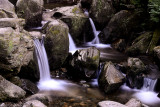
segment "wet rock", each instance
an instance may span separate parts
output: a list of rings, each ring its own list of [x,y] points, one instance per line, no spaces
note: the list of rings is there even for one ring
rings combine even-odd
[[[160,62],[160,46],[156,46],[155,48],[154,46],[154,52],[155,60],[159,66]]]
[[[125,105],[128,107],[142,107],[142,103],[138,100],[134,98],[133,98],[129,100]]]
[[[24,31],[25,32],[18,32],[9,27],[5,28],[0,28],[0,51],[1,49],[0,56],[0,74],[10,77],[12,74],[16,74],[20,72],[20,68],[23,66],[28,65],[31,60],[32,57],[33,59],[33,42],[31,38],[30,37],[29,33]]]
[[[127,106],[122,104],[114,101],[102,101],[98,103],[98,107],[129,107]],[[136,107],[135,105],[134,107]]]
[[[101,72],[99,77],[98,82],[100,89],[107,93],[112,92],[116,90],[122,85],[124,81],[124,77],[122,73],[116,69],[112,62],[106,62]]]
[[[141,35],[133,41],[132,46],[131,46],[126,50],[127,54],[128,54],[132,56],[133,56],[141,54],[146,54],[149,48],[150,43],[152,38],[152,32],[145,32],[145,33]]]
[[[75,52],[74,56],[73,54],[74,57],[71,63],[71,67],[72,66],[74,70],[73,71],[73,75],[76,74],[74,75],[78,78],[82,77],[83,78],[91,78],[96,72],[98,70],[100,58],[100,51],[94,47],[90,47],[92,48],[82,49],[81,49]]]
[[[37,100],[30,100],[32,101],[28,101],[25,103],[24,104],[22,107],[48,107],[41,102]]]
[[[17,31],[21,32],[22,31],[25,24],[25,20],[24,19],[14,18],[0,18],[0,28],[9,27],[11,27]]]
[[[112,42],[112,47],[121,52],[125,50],[126,47],[126,43],[124,39],[120,39],[118,40],[113,43]]]
[[[10,78],[9,81],[18,86],[21,87],[22,83],[21,79],[17,76],[14,76]]]
[[[75,6],[70,6],[57,8],[52,11],[53,12],[49,12],[47,13],[47,12],[43,14],[44,18],[45,21],[47,17],[45,16],[48,14],[50,14],[49,18],[50,17],[58,19],[60,19],[67,24],[70,30],[71,31],[69,31],[72,37],[75,42],[76,43],[78,44],[84,41],[84,37],[88,37],[86,39],[91,41],[92,39],[92,37],[94,37],[91,26],[87,15],[86,17],[84,13],[78,5],[73,5]],[[86,29],[83,28],[85,27]]]
[[[111,19],[108,24],[99,35],[100,39],[101,42],[104,43],[111,43],[117,40],[122,38],[126,40],[130,34],[130,32],[137,28],[139,24],[140,18],[139,19],[140,15],[140,14],[139,10],[138,12],[133,12],[135,13],[125,10],[121,10],[121,11],[115,14]]]
[[[46,105],[49,105],[49,95],[41,93],[37,93],[39,94],[35,94],[31,96],[26,99],[27,103],[29,101],[37,100],[41,102]]]
[[[32,37],[33,38],[37,38],[42,39],[42,35],[43,35],[41,32],[37,31],[33,31],[29,32]]]
[[[0,77],[0,91],[1,89],[0,94],[0,100],[3,101],[15,100],[16,101],[24,97],[25,97],[26,92],[24,90],[17,86],[6,80],[1,76]]]
[[[8,11],[4,9],[1,9],[0,7],[0,18],[17,18],[17,15],[15,13]]]
[[[16,7],[17,14],[19,18],[24,18],[26,22],[26,26],[29,27],[29,26],[32,27],[40,26],[41,24],[42,16],[43,4],[43,0],[18,0],[16,5],[17,9]]]
[[[160,28],[157,28],[154,32],[151,40],[148,48],[147,53],[152,54],[153,54],[154,48],[156,46],[157,46],[160,36]]]
[[[7,0],[0,0],[0,8],[10,12],[13,13],[15,13],[15,9],[14,5]]]
[[[114,14],[115,13],[115,9],[113,7],[108,1],[109,0],[97,0],[99,1],[95,0],[92,0],[91,8],[89,14],[90,12],[90,16],[93,20],[97,26],[98,29],[103,29],[107,24],[111,18]]]
[[[45,46],[48,57],[49,63],[51,70],[52,70],[61,66],[64,62],[68,55],[69,49],[69,43],[68,30],[68,26],[66,24],[59,20],[54,20],[49,23],[48,24],[45,29],[46,34],[45,41]]]
[[[21,79],[21,86],[20,87],[24,90],[25,90],[28,95],[35,94],[38,92],[38,87],[35,85],[37,84],[35,84],[29,80],[25,79]]]
[[[135,87],[139,89],[143,86],[143,82],[144,76],[143,76],[146,71],[146,68],[143,62],[138,58],[128,58],[128,64],[129,68],[127,72],[126,79],[127,77],[127,81],[126,82],[129,87],[134,88]]]

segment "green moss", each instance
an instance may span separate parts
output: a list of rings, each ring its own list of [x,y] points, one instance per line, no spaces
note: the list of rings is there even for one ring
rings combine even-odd
[[[97,8],[99,13],[103,7],[102,5],[102,1],[101,0],[97,0]]]
[[[76,14],[81,12],[81,11],[78,7],[75,7],[72,9],[72,13]]]
[[[157,44],[160,38],[160,28],[158,28],[154,31],[152,39],[149,45],[148,53],[151,54],[153,53],[153,49]]]
[[[9,40],[8,47],[8,52],[11,53],[13,49],[13,41],[11,40]]]

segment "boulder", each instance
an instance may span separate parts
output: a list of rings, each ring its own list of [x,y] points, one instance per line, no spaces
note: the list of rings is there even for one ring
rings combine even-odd
[[[125,50],[126,46],[126,43],[124,39],[120,39],[118,40],[113,43],[112,42],[112,47],[117,50],[121,52]]]
[[[58,19],[59,19],[66,23],[68,26],[70,30],[69,31],[72,37],[76,44],[78,44],[82,42],[84,42],[84,37],[86,37],[87,41],[91,41],[94,37],[92,29],[87,15],[86,17],[84,13],[78,5],[73,5],[75,6],[70,6],[57,8],[50,12],[47,12],[43,14],[44,18],[42,19],[47,20],[49,19],[47,17]],[[84,28],[85,26],[85,30]]]
[[[103,43],[111,43],[119,39],[123,39],[122,38],[126,40],[130,34],[130,32],[137,28],[139,26],[140,22],[139,23],[140,19],[140,13],[139,11],[135,12],[133,12],[125,10],[121,10],[112,17],[108,24],[102,31],[99,35],[100,41]]]
[[[109,0],[92,0],[91,8],[89,14],[90,12],[90,16],[93,20],[95,24],[96,26],[97,24],[97,28],[102,30],[107,24],[111,18],[114,14],[115,13],[115,9],[113,7],[108,1]]]
[[[150,43],[153,35],[152,36],[152,32],[146,32],[144,33],[137,38],[133,41],[132,46],[131,45],[128,49],[127,47],[126,53],[131,56],[133,56],[141,54],[146,54],[149,48]]]
[[[116,69],[112,62],[106,62],[102,70],[98,79],[98,83],[101,90],[102,90],[106,93],[112,92],[116,90],[122,85],[124,81],[124,77],[122,73]]]
[[[46,25],[46,28],[44,28],[46,33],[45,42],[44,41],[45,45],[47,54],[49,62],[50,68],[52,70],[61,66],[64,62],[68,55],[69,49],[69,43],[68,30],[68,26],[66,24],[59,20],[54,20],[52,21]]]
[[[37,100],[48,106],[50,102],[50,95],[52,94],[49,95],[45,93],[39,93],[35,94],[25,99],[27,102],[30,101]]]
[[[21,107],[48,107],[41,102],[37,100],[33,100],[25,102],[23,106]]]
[[[17,31],[21,31],[20,32],[22,31],[25,24],[25,20],[24,19],[14,18],[0,18],[0,28],[9,27],[11,27]]]
[[[23,66],[28,65],[30,61],[33,57],[33,42],[31,38],[30,37],[29,33],[24,31],[25,32],[18,32],[14,30],[10,27],[5,27],[7,28],[0,28],[0,51],[1,49],[0,56],[0,74],[4,75],[5,76],[9,76],[9,78],[12,74],[16,74],[20,72],[20,68]]]
[[[89,78],[93,77],[97,70],[98,70],[100,59],[100,51],[94,47],[89,47],[91,48],[77,50],[74,54],[73,57],[72,62],[71,60],[71,65],[73,68],[73,74],[71,75],[74,75],[74,73],[76,77],[79,78]],[[70,71],[69,69],[68,71]]]
[[[102,101],[98,103],[98,107],[129,107],[127,106],[122,104],[114,101]],[[135,105],[134,107],[136,107]]]
[[[21,86],[20,87],[27,92],[28,95],[35,94],[39,91],[37,86],[35,85],[37,84],[35,84],[29,80],[25,79],[21,79]]]
[[[17,86],[6,80],[1,76],[0,77],[0,100],[3,101],[13,100],[16,101],[20,99],[25,97],[26,92],[24,90]]]
[[[29,27],[33,27],[40,26],[41,24],[42,16],[43,4],[43,0],[18,0],[16,5],[17,9],[16,7],[17,14],[19,18],[24,18],[26,22],[26,26]]]
[[[142,103],[138,100],[134,98],[133,98],[129,100],[125,105],[128,107],[142,107]]]
[[[146,68],[143,62],[138,58],[128,58],[128,66],[129,66],[126,77],[127,79],[127,81],[126,82],[129,87],[134,88],[135,87],[139,89],[143,86],[143,81],[144,77],[143,74],[145,73],[146,69]]]
[[[15,13],[15,9],[14,5],[7,0],[0,0],[0,8],[10,12],[13,13]]]
[[[160,60],[160,46],[156,46],[155,48],[154,46],[154,52],[156,57]]]
[[[17,15],[14,13],[1,8],[0,9],[0,18],[17,18]]]

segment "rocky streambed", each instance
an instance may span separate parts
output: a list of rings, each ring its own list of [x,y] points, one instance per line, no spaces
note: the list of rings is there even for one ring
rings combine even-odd
[[[149,16],[145,10],[147,5],[144,0],[144,5],[138,4],[132,1],[121,1],[117,0],[113,1],[106,0],[69,0],[49,0],[45,1],[41,0],[0,0],[0,102],[1,100],[0,106],[5,107],[69,107],[122,107],[148,107],[160,107],[160,99],[157,97],[160,90],[159,86],[160,84],[159,80],[160,76],[159,65],[159,38],[160,34],[158,25],[148,20]],[[37,87],[40,77],[38,69],[38,64],[35,55],[35,47],[33,42],[37,38],[41,40],[45,37],[44,42],[50,67],[51,77],[57,81],[60,79],[63,80],[63,87],[56,90],[51,90],[44,87],[42,90]],[[140,99],[134,93],[140,93],[142,89],[144,89],[145,82],[151,81],[157,79],[153,92],[147,101],[141,100],[148,98],[145,96]],[[86,44],[94,39],[94,33],[89,18],[92,18],[97,30],[100,30],[99,36],[100,43],[106,44],[110,43],[110,47],[98,47],[92,45],[91,47]],[[77,46],[77,51],[72,54],[69,51],[69,32]],[[57,84],[49,84],[50,86],[57,87]],[[144,94],[140,94],[140,96],[147,95],[147,92]],[[146,85],[150,87],[150,82]]]

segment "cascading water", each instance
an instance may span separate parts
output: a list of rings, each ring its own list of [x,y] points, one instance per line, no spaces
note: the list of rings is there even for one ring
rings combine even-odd
[[[44,47],[43,38],[42,39],[40,42],[39,39],[35,39],[34,42],[36,55],[38,63],[39,70],[40,74],[40,82],[45,81],[50,79],[50,73],[48,61],[47,55]]]
[[[71,52],[75,52],[77,49],[75,44],[70,34],[68,34],[69,38],[69,51]]]
[[[48,60],[46,52],[44,45],[44,40],[43,37],[41,41],[38,40],[40,39],[34,39],[34,41],[36,56],[37,60],[40,74],[40,80],[38,84],[39,91],[40,90],[56,90],[63,91],[67,90],[65,88],[66,85],[68,85],[68,82],[61,80],[59,80],[51,79],[49,67]]]
[[[144,82],[143,86],[140,90],[138,89],[131,89],[125,85],[124,84],[121,88],[122,90],[130,93],[135,93],[131,96],[134,97],[141,101],[141,102],[150,106],[156,107],[158,107],[156,106],[160,104],[160,99],[157,97],[158,93],[154,92],[154,90],[157,80],[153,80],[148,78],[144,78]]]
[[[95,37],[92,42],[92,44],[99,44],[100,43],[98,35],[100,32],[101,31],[97,31],[93,21],[91,18],[89,18],[93,31]]]

